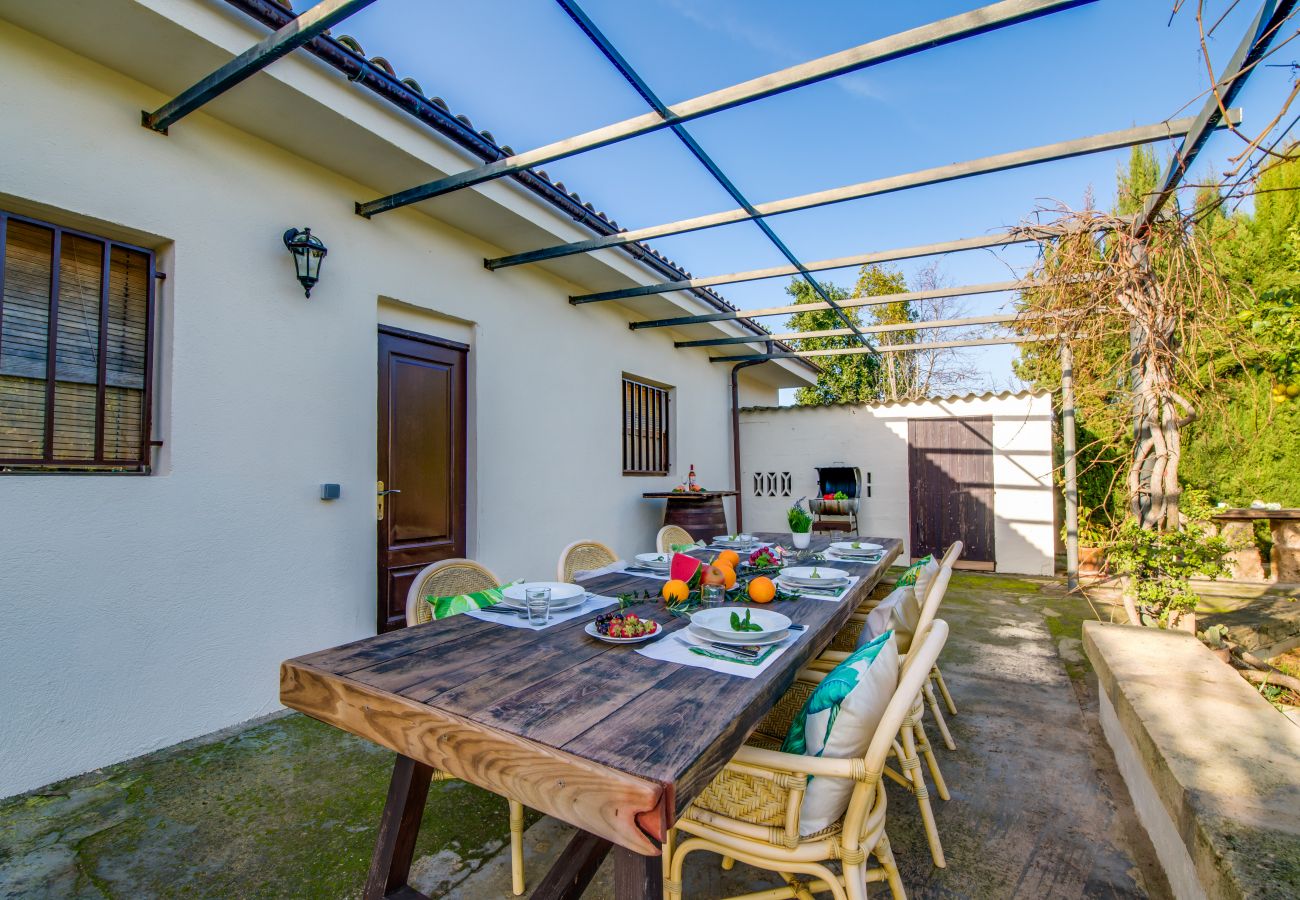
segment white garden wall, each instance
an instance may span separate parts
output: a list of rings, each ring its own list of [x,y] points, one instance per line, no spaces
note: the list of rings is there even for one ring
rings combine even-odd
[[[1052,397],[1047,393],[1003,393],[893,404],[756,408],[741,411],[743,520],[746,530],[788,531],[784,512],[798,498],[817,496],[817,467],[832,465],[857,466],[872,479],[872,497],[861,502],[860,531],[864,534],[902,538],[910,546],[908,419],[992,416],[996,569],[1001,572],[1040,575],[1052,575],[1054,563],[1054,513],[1051,452]],[[752,479],[755,472],[791,473],[791,497],[755,497]]]
[[[412,209],[367,222],[353,213],[352,202],[384,192],[203,112],[187,118],[166,138],[140,127],[140,112],[167,99],[163,91],[85,57],[87,52],[128,53],[146,25],[159,33],[131,59],[188,70],[184,31],[168,17],[199,19],[233,49],[251,45],[259,31],[213,6],[181,0],[104,0],[91,6],[52,0],[50,5],[1,2],[0,207],[155,248],[166,279],[159,291],[158,411],[153,435],[165,442],[154,476],[0,475],[0,797],[277,710],[279,661],[373,633],[375,615],[376,327],[389,324],[470,343],[469,553],[507,578],[550,576],[559,550],[576,537],[599,537],[625,555],[651,547],[663,508],[639,494],[676,485],[692,462],[707,485],[726,485],[730,469],[727,371],[699,351],[674,351],[670,332],[630,332],[627,309],[608,304],[573,307],[566,297],[607,284],[576,284],[530,267],[490,273],[481,262],[504,249]],[[333,130],[310,148],[389,178],[423,159],[456,158],[435,137],[299,53],[243,85],[213,109],[234,115],[272,90],[299,90],[312,101],[267,110],[266,122],[303,136],[325,121]],[[675,386],[676,454],[670,478],[621,476],[620,376],[624,371]],[[331,247],[318,287],[305,300],[279,235],[306,224]],[[534,230],[572,239],[578,228],[531,195],[502,184],[490,187],[498,207],[542,223]],[[745,401],[774,403],[778,386],[801,383],[791,370],[768,365],[744,380]],[[75,52],[4,20],[48,15],[81,51]],[[600,265],[646,283],[660,279],[619,254]],[[340,501],[317,500],[321,482],[342,483]]]

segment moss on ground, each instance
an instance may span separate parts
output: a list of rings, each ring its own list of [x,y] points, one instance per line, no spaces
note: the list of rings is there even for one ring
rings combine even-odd
[[[212,743],[193,742],[0,803],[0,887],[0,895],[31,897],[357,897],[367,871],[393,758],[392,753],[297,714],[256,725]],[[505,845],[509,835],[505,800],[463,783],[449,781],[432,786],[416,856],[452,850],[466,874]]]

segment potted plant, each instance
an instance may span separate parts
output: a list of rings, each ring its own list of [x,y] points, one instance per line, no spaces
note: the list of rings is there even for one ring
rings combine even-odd
[[[1105,545],[1109,537],[1107,529],[1095,522],[1093,509],[1080,506],[1078,513],[1078,575],[1083,576],[1096,577],[1102,575],[1105,569],[1106,557]],[[1064,527],[1062,533],[1065,538]]]
[[[801,499],[788,509],[787,518],[792,534],[792,544],[797,549],[804,549],[808,547],[811,539],[812,517],[810,513],[802,507],[803,499]]]

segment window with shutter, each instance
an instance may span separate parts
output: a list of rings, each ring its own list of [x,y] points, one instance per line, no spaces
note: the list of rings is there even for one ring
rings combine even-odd
[[[670,471],[670,388],[653,385],[635,378],[623,376],[623,471],[625,475],[667,475]]]
[[[147,250],[0,211],[0,472],[63,471],[147,472],[149,463],[154,271],[154,256]]]

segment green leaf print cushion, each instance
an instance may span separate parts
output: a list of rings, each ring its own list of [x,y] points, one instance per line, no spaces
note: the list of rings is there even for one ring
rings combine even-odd
[[[483,591],[453,596],[441,597],[430,595],[425,598],[432,608],[433,619],[442,619],[468,611],[492,606],[500,602],[503,596],[500,588],[493,588]]]
[[[915,585],[921,570],[929,564],[934,563],[933,555],[929,555],[918,560],[907,568],[899,578],[896,583],[896,587]]]
[[[888,631],[857,650],[835,668],[822,680],[795,719],[782,746],[784,752],[832,758],[860,758],[865,754],[897,685],[899,659],[892,631]],[[837,822],[847,808],[855,782],[839,778],[817,777],[810,779],[803,804],[800,823],[800,836],[811,835]]]

